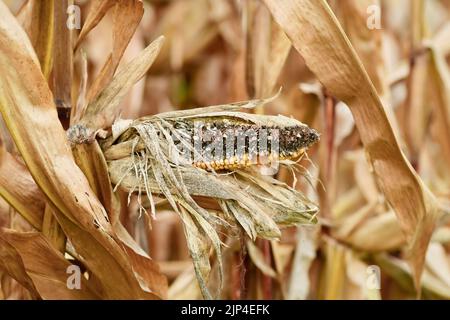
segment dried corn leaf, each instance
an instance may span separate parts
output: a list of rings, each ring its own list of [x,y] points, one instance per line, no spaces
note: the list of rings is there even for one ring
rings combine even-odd
[[[346,103],[350,107],[367,154],[373,167],[379,185],[387,200],[393,208],[408,239],[408,259],[413,267],[415,283],[418,289],[426,251],[434,226],[434,222],[438,213],[434,198],[414,171],[400,149],[381,101],[361,62],[325,0],[289,0],[283,1],[265,0],[276,21],[280,24],[306,62],[308,66],[332,95]]]
[[[92,140],[98,130],[110,127],[120,112],[118,108],[121,101],[133,85],[142,78],[151,66],[156,58],[164,42],[164,37],[160,37],[153,42],[133,60],[122,68],[105,88],[87,107],[85,112],[80,121],[69,130],[68,134],[69,138],[72,142],[79,143]]]
[[[447,254],[445,250],[444,246],[438,243],[431,243],[427,252],[426,261],[426,268],[439,279],[450,288],[450,262],[447,257]]]
[[[366,219],[349,235],[343,240],[354,247],[369,252],[390,251],[400,249],[405,243],[405,238],[400,229],[397,221],[393,212],[386,212]],[[379,240],[383,238],[383,242]]]
[[[277,274],[270,265],[268,265],[261,250],[251,241],[246,241],[246,247],[248,251],[248,253],[252,261],[259,270],[265,275],[269,277],[276,278]]]
[[[52,57],[54,29],[54,18],[53,11],[55,3],[54,0],[30,0],[23,6],[18,17],[19,21],[27,33],[39,59],[42,71],[45,77],[48,78],[51,70],[52,62]]]
[[[391,277],[404,289],[410,292],[413,292],[415,284],[414,283],[413,276],[409,267],[405,262],[397,258],[389,256],[383,253],[375,256],[375,262],[379,265],[383,272]],[[423,291],[423,295],[428,298],[437,299],[450,299],[450,288],[441,280],[437,278],[426,270],[425,269],[421,282],[421,287]]]
[[[85,279],[83,275],[80,276],[80,289],[70,289],[67,284],[68,278],[68,269],[71,264],[66,260],[62,254],[55,250],[45,238],[40,233],[20,233],[12,230],[4,229],[0,229],[0,257],[0,266],[4,268],[8,273],[29,290],[34,295],[43,299],[99,299],[98,293],[89,281]]]
[[[6,272],[9,276],[13,278],[25,288],[28,290],[32,298],[36,299],[40,297],[40,295],[33,282],[33,281],[26,271],[18,251],[2,238],[3,229],[0,229],[0,269],[2,272]]]
[[[47,204],[45,208],[43,221],[42,226],[42,234],[49,240],[53,247],[63,254],[66,249],[66,237],[59,224],[57,220],[56,221],[56,216],[51,206]]]
[[[141,287],[122,247],[116,241],[105,211],[91,190],[87,180],[75,163],[69,146],[65,138],[65,134],[59,122],[49,89],[39,67],[38,60],[27,37],[5,5],[0,2],[0,11],[3,18],[0,23],[0,64],[2,71],[0,78],[0,103],[1,111],[9,130],[31,173],[36,182],[54,206],[58,221],[84,263],[104,287],[103,296],[113,298],[152,298],[165,295],[165,287],[159,283],[149,284],[152,292]],[[104,272],[105,263],[109,268],[109,272]]]
[[[176,300],[199,299],[201,298],[201,291],[198,284],[195,273],[193,268],[189,268],[178,277],[171,285],[169,289],[169,299]]]
[[[81,43],[85,38],[88,33],[101,21],[109,9],[114,5],[116,1],[112,0],[90,0],[90,6],[89,11],[82,29],[78,37],[75,49],[78,48]]]
[[[433,47],[437,48],[442,54],[443,56],[447,56],[450,51],[450,22],[447,22],[433,38],[431,42]]]
[[[43,221],[43,216],[45,207],[45,203],[42,193],[35,183],[24,164],[6,151],[3,145],[1,137],[0,138],[0,195],[26,219],[32,226],[38,230],[41,230]],[[10,178],[11,173],[14,177],[14,179]]]
[[[180,209],[180,216],[183,222],[184,230],[190,254],[194,264],[194,268],[200,289],[204,298],[207,299],[213,299],[207,287],[207,283],[211,269],[209,259],[209,255],[211,244],[204,231],[201,230],[194,221],[192,217],[187,213],[185,209]],[[219,256],[219,260],[223,257]]]
[[[345,277],[346,270],[345,259],[345,248],[331,239],[327,239],[325,245],[324,243],[325,248],[326,260],[324,268],[326,268],[322,274],[321,291],[321,297],[326,300],[336,300],[343,299],[344,295]]]
[[[109,217],[112,224],[114,224],[113,218],[112,196],[113,198],[111,183],[108,175],[106,163],[100,149],[99,144],[95,141],[91,144],[82,144],[76,145],[72,148],[75,160],[77,164],[83,172],[88,180],[91,188],[104,207]]]
[[[143,15],[143,4],[141,0],[122,0],[114,2],[113,21],[112,31],[113,35],[113,46],[111,54],[108,57],[99,75],[98,75],[89,89],[87,96],[87,101],[92,101],[105,87],[111,80],[130,41]],[[99,10],[102,14],[105,9],[108,10],[109,4],[106,3],[98,7],[92,9]]]
[[[274,21],[266,7],[261,3],[256,4],[255,0],[247,1],[247,5],[251,8],[247,9],[249,17],[247,19],[248,26],[247,31],[247,90],[250,97],[265,97],[271,95],[277,80],[291,48],[291,43],[282,30]],[[257,6],[252,11],[252,6]]]

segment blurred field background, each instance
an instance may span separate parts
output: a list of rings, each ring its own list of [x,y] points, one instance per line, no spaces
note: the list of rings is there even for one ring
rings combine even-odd
[[[281,241],[258,240],[253,244],[246,243],[245,239],[229,241],[223,250],[224,286],[220,297],[224,299],[415,299],[421,290],[420,299],[450,299],[450,293],[450,71],[450,0],[328,0],[329,5],[365,68],[381,101],[386,119],[380,118],[370,93],[357,87],[366,80],[350,67],[352,61],[341,58],[339,48],[347,45],[343,39],[330,37],[330,42],[313,41],[318,28],[309,28],[307,19],[296,21],[282,10],[301,10],[304,2],[267,0],[143,0],[144,13],[120,61],[118,71],[135,57],[151,42],[162,34],[166,37],[165,43],[146,76],[133,86],[121,103],[120,119],[133,119],[168,111],[271,97],[282,87],[280,96],[264,108],[255,108],[256,113],[292,116],[320,132],[322,141],[308,151],[309,161],[303,161],[304,173],[293,176],[289,170],[281,170],[276,177],[300,190],[320,206],[319,223],[313,226],[283,228]],[[159,209],[153,222],[140,214],[137,197],[133,195],[129,206],[121,206],[120,220],[128,232],[159,266],[162,274],[168,278],[167,299],[202,299],[179,217],[169,208]],[[113,37],[119,16],[109,9],[105,15],[85,37],[73,57],[72,105],[76,103],[83,66],[80,51],[85,52],[89,88],[111,54],[117,51]],[[36,298],[32,291],[17,282],[17,275],[3,265],[0,269],[0,299],[25,299]],[[34,230],[6,201],[0,199],[0,227],[22,231]],[[81,26],[86,23],[90,8],[96,1],[74,1],[81,9]],[[14,155],[14,143],[4,125],[1,125],[3,146]],[[28,33],[42,32],[45,25],[24,20],[21,24],[29,27]],[[25,1],[3,0],[15,15]],[[396,140],[406,158],[394,158]],[[383,170],[381,162],[394,163],[393,167]],[[217,281],[215,263],[210,282]],[[81,30],[74,30],[72,35],[74,44]],[[311,13],[309,18],[317,22],[322,18]],[[127,194],[123,193],[120,201],[126,202]],[[377,143],[370,143],[375,136],[380,138]],[[120,27],[133,29],[125,23]]]

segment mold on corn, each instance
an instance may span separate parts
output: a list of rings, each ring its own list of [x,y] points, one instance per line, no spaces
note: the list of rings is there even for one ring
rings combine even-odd
[[[193,158],[191,164],[196,167],[206,170],[232,170],[244,168],[255,165],[269,165],[280,160],[295,160],[301,157],[309,147],[319,140],[319,135],[316,131],[301,123],[285,127],[273,125],[262,125],[249,122],[232,120],[225,118],[216,117],[210,119],[206,118],[201,122],[196,122],[192,119],[177,122],[175,128],[183,132],[183,136],[195,147],[197,156]]]

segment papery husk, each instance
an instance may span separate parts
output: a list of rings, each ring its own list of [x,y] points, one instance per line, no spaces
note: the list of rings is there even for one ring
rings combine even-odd
[[[174,162],[168,153],[171,147],[176,148],[171,136],[176,134],[172,124],[185,120],[205,120],[228,118],[260,125],[283,127],[303,124],[293,119],[281,116],[263,116],[231,111],[243,107],[254,107],[265,104],[273,99],[263,99],[234,104],[166,113],[139,119],[129,124],[129,128],[122,128],[120,133],[100,142],[108,162],[109,172],[113,185],[123,188],[129,192],[147,193],[150,198],[150,210],[154,215],[155,209],[151,194],[164,195],[183,221],[190,251],[203,295],[207,298],[211,297],[205,283],[210,270],[208,250],[204,237],[209,238],[218,258],[219,271],[221,267],[221,242],[215,229],[222,225],[242,228],[253,241],[258,237],[269,239],[279,239],[281,234],[278,226],[287,226],[316,223],[317,206],[299,192],[268,176],[262,176],[256,171],[237,170],[233,173],[223,174],[201,170],[190,165],[181,165]],[[218,216],[201,207],[193,197],[211,198],[219,204],[223,211],[224,217]]]

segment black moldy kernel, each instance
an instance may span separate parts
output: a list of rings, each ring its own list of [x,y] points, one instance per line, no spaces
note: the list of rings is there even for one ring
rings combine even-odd
[[[315,130],[303,125],[284,127],[258,125],[248,122],[237,122],[227,119],[210,121],[196,121],[176,122],[175,127],[186,140],[198,153],[191,162],[195,166],[205,169],[223,170],[233,169],[275,161],[279,159],[295,159],[300,157],[308,148],[319,140],[320,136]]]
[[[289,127],[280,129],[280,150],[281,154],[287,156],[293,153],[298,152],[302,149],[307,148],[314,144],[320,140],[320,136],[317,131],[306,126],[296,126],[294,127]]]

